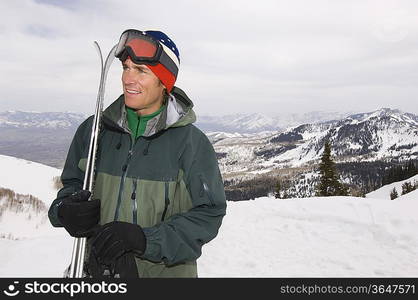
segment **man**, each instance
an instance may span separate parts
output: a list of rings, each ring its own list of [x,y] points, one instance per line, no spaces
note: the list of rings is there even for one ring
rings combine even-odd
[[[123,94],[103,112],[103,122],[100,135],[93,200],[87,201],[91,193],[82,190],[91,127],[93,117],[89,118],[80,125],[71,144],[61,178],[64,185],[49,209],[49,219],[54,227],[63,226],[73,237],[88,237],[89,274],[94,277],[109,274],[124,277],[197,277],[196,259],[200,256],[202,246],[216,236],[226,211],[226,203],[223,185],[214,150],[206,136],[192,124],[196,120],[192,102],[182,90],[174,86],[179,66],[179,53],[175,44],[168,36],[159,31],[146,31],[128,30],[122,33],[115,55],[121,60],[123,68],[122,76]]]

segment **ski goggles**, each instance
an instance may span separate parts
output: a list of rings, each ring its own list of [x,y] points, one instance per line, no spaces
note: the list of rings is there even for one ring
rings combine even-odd
[[[162,44],[161,44],[150,36],[141,31],[133,29],[128,29],[122,33],[118,44],[115,51],[115,57],[116,57],[123,61],[130,57],[133,62],[137,64],[143,64],[155,66],[160,63],[166,67],[172,74],[178,74],[178,67],[164,50]]]

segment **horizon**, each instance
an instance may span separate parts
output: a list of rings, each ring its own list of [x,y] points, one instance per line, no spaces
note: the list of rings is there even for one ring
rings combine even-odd
[[[253,113],[247,112],[236,113],[220,114],[196,114],[202,117],[224,117],[235,116],[258,115],[263,115],[271,118],[280,117],[284,115],[302,115],[316,113],[325,113],[330,114],[332,113],[347,114],[347,116],[364,113],[366,114],[373,113],[377,111],[381,111],[389,109],[391,111],[399,111],[404,114],[409,113],[413,114],[418,116],[418,113],[413,113],[403,110],[399,108],[385,107],[381,107],[373,110],[365,111],[348,111],[326,110],[318,110],[299,112],[293,112],[271,115],[272,114],[267,115],[260,112],[251,112]],[[45,113],[62,113],[75,114],[84,116],[88,117],[90,114],[74,111],[46,111],[24,110],[15,109],[13,110],[6,110],[0,111],[0,113],[13,113],[17,112],[28,113],[40,114]]]

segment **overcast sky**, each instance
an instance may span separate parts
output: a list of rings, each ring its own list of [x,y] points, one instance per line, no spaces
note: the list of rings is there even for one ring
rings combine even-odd
[[[218,115],[259,112],[272,116],[284,113],[319,111],[370,111],[383,107],[397,108],[418,114],[418,1],[351,0],[233,1],[162,1],[36,0],[0,1],[0,110],[53,111],[71,111],[89,114],[94,110],[99,80],[99,60],[92,41],[97,40],[106,54],[118,40],[122,31],[128,28],[163,30],[176,44],[180,51],[181,65],[176,85],[182,88],[194,102],[197,113],[204,115]],[[116,58],[109,73],[105,106],[109,105],[121,92],[121,64]]]

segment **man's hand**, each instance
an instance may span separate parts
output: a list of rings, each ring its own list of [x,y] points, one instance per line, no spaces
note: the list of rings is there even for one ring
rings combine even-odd
[[[93,228],[95,228],[100,219],[100,200],[98,199],[88,201],[91,194],[88,190],[81,190],[67,197],[62,200],[58,207],[58,219],[70,235],[74,237],[87,237],[93,234]]]
[[[113,265],[107,266],[98,262],[92,251],[90,254],[88,265],[88,273],[90,277],[95,278],[138,278],[139,276],[134,254],[133,252],[128,252],[117,258]]]
[[[117,259],[126,253],[131,252],[136,255],[139,256],[144,253],[146,246],[146,239],[143,231],[141,227],[131,223],[115,221],[104,225],[97,230],[94,235],[91,249],[92,253],[100,264],[103,264],[109,266],[115,266]]]

